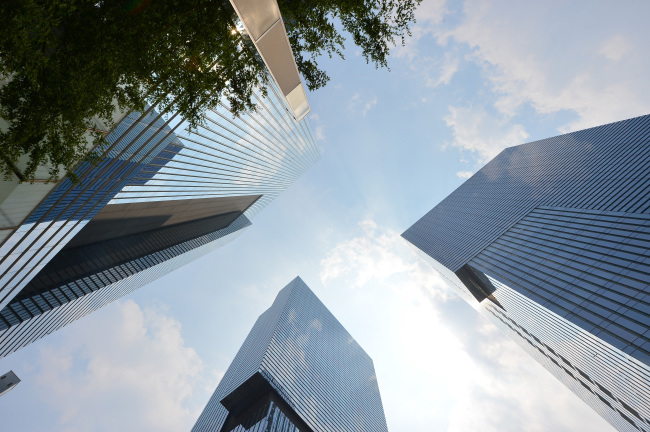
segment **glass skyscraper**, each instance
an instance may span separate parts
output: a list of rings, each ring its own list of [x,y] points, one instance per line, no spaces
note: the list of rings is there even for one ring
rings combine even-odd
[[[304,282],[298,277],[281,290],[270,308],[259,317],[196,423],[191,432],[330,432],[335,431],[358,432],[387,432],[387,427],[372,360]]]
[[[235,29],[242,37],[241,49],[253,49],[267,68],[268,88],[266,93],[259,89],[253,94],[256,111],[233,116],[227,101],[216,108],[203,113],[203,123],[194,129],[176,112],[157,112],[152,105],[142,113],[114,113],[115,127],[110,130],[99,120],[97,132],[105,134],[106,145],[97,151],[101,154],[100,164],[83,163],[74,171],[80,182],[74,183],[67,178],[47,183],[49,166],[39,166],[32,184],[24,182],[18,165],[15,178],[0,182],[0,358],[38,339],[230,241],[251,224],[251,219],[318,160],[320,154],[307,120],[303,120],[310,110],[276,0],[238,0],[234,11],[240,18]],[[248,29],[263,33],[251,40]]]
[[[457,290],[469,302],[509,335],[533,357],[617,429],[623,431],[650,431],[650,115],[507,148],[402,234]]]
[[[74,184],[68,179],[61,180],[31,209],[23,209],[16,193],[6,198],[0,189],[0,222],[9,226],[0,232],[6,235],[0,241],[0,356],[4,356],[230,241],[250,225],[254,216],[316,162],[320,155],[307,120],[297,121],[287,108],[286,101],[272,81],[267,96],[256,93],[257,111],[234,117],[225,105],[204,114],[204,125],[191,132],[186,122],[174,114],[160,115],[152,107],[143,113],[131,113],[123,117],[107,137],[103,161],[96,166],[84,162],[76,171],[81,182]],[[9,217],[22,212],[28,215],[21,221],[11,222]]]

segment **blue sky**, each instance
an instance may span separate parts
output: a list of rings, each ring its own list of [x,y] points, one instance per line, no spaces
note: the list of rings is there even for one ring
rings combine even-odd
[[[421,262],[398,235],[505,147],[650,112],[650,61],[647,53],[649,4],[642,2],[569,1],[521,2],[486,0],[423,0],[412,39],[392,52],[389,72],[368,66],[353,46],[346,51],[346,61],[322,59],[332,79],[326,88],[310,94],[311,122],[324,156],[318,163],[255,219],[252,227],[232,243],[143,288],[129,296],[0,361],[0,370],[13,369],[24,382],[0,400],[0,414],[7,430],[18,431],[174,431],[190,429],[259,314],[268,307],[279,290],[299,274],[373,358],[390,431],[608,431],[612,428],[454,294],[425,262]]]

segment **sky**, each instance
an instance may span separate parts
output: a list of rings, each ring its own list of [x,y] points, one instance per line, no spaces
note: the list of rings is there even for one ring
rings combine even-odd
[[[0,371],[13,369],[23,381],[0,400],[3,431],[189,431],[259,314],[270,306],[278,291],[299,274],[374,360],[389,431],[612,431],[609,425],[455,294],[428,264],[420,260],[399,235],[505,147],[650,113],[650,58],[647,54],[649,3],[641,1],[570,1],[424,0],[418,12],[418,21],[405,47],[395,47],[389,60],[390,71],[367,65],[351,42],[343,59],[323,59],[321,64],[331,75],[329,86],[308,95],[313,113],[309,117],[323,158],[255,219],[252,226],[233,242],[0,361]]]

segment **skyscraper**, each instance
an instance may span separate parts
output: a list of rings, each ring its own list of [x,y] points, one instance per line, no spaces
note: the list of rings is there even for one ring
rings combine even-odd
[[[624,431],[650,430],[650,117],[645,116],[508,148],[502,152],[402,234],[457,290],[463,297],[509,335],[534,358],[617,429]]]
[[[372,360],[302,280],[298,277],[281,290],[270,308],[259,317],[192,430],[194,432],[259,432],[266,431],[289,432],[378,432],[387,431],[386,423]]]
[[[141,113],[115,113],[116,127],[105,131],[107,145],[103,150],[102,162],[95,166],[84,162],[75,171],[81,181],[75,184],[66,178],[54,183],[36,180],[34,184],[22,183],[20,176],[0,183],[0,358],[42,337],[159,277],[221,246],[241,233],[254,216],[316,162],[320,155],[307,120],[303,120],[309,109],[282,22],[279,18],[271,21],[276,35],[283,36],[286,43],[273,45],[273,50],[259,52],[269,66],[270,82],[267,96],[258,90],[254,96],[257,111],[233,117],[226,101],[216,109],[205,112],[203,125],[194,130],[176,113],[158,113],[153,105]],[[266,12],[279,16],[276,2],[266,0]],[[247,41],[246,17],[237,28]],[[47,178],[48,167],[40,167],[35,178]]]

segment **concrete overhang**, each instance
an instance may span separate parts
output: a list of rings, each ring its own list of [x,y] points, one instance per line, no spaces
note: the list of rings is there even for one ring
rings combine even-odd
[[[280,89],[295,119],[299,122],[309,113],[310,109],[305,90],[300,77],[277,2],[273,0],[230,0],[237,14],[274,80]]]

